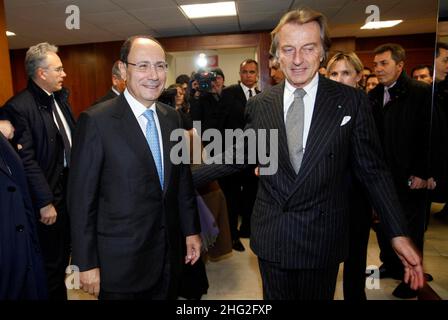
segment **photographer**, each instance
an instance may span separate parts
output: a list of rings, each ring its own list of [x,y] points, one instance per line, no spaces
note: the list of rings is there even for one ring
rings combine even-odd
[[[193,77],[190,88],[190,95],[191,116],[193,121],[201,121],[202,132],[210,128],[214,128],[222,131],[223,113],[219,106],[219,102],[225,79],[224,74],[220,68],[213,68],[210,72],[202,71],[198,71]]]

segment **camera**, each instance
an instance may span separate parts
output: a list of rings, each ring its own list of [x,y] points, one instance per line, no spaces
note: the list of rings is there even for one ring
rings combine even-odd
[[[215,81],[217,76],[215,72],[209,71],[211,72],[205,71],[200,71],[193,76],[193,81],[197,81],[198,85],[198,86],[197,90],[201,92],[211,92],[212,90],[212,81]]]

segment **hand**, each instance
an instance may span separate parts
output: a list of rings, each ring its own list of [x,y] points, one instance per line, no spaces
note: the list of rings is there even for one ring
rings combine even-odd
[[[96,297],[98,297],[100,290],[100,270],[99,268],[95,268],[82,272],[80,272],[80,286],[84,291],[85,292],[95,296]]]
[[[200,236],[197,234],[195,235],[187,236],[186,239],[186,245],[187,253],[185,259],[185,264],[191,263],[191,265],[194,265],[199,258],[200,257],[201,249],[202,245]]]
[[[435,189],[437,185],[436,182],[433,177],[432,177],[428,179],[427,182],[427,189],[429,190],[433,190]]]
[[[410,189],[422,189],[426,188],[427,185],[426,180],[424,180],[420,178],[415,176],[412,176],[407,180],[410,181]]]
[[[15,130],[11,123],[7,120],[0,120],[0,132],[9,140],[13,138],[14,136],[14,130]]]
[[[40,222],[47,225],[51,225],[55,223],[57,218],[57,212],[53,204],[50,204],[46,206],[41,208],[40,211],[40,215],[41,217]]]
[[[259,167],[258,166],[254,169],[254,173],[256,177],[259,177],[260,176]]]
[[[423,270],[421,255],[415,247],[410,239],[402,236],[397,236],[399,237],[394,237],[391,241],[392,246],[398,256],[402,262],[404,266],[404,277],[403,281],[408,284],[409,284],[412,289],[415,290],[422,288],[425,284],[425,280]]]

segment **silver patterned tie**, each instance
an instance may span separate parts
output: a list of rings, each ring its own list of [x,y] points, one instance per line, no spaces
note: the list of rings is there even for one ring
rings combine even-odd
[[[286,131],[289,154],[290,160],[296,174],[298,173],[300,168],[303,156],[303,141],[304,119],[304,105],[303,98],[306,93],[302,88],[297,88],[294,93],[294,100],[287,112],[286,121]]]

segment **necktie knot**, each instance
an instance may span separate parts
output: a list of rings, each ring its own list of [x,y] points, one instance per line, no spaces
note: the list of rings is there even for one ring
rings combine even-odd
[[[144,116],[148,121],[149,122],[154,122],[154,116],[153,111],[152,109],[148,109],[144,112]]]
[[[306,91],[305,90],[301,88],[297,88],[294,92],[294,97],[295,99],[298,98],[302,99],[306,94]]]
[[[252,97],[253,96],[252,89],[250,89],[248,90],[249,94],[249,97]]]

